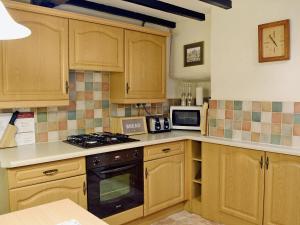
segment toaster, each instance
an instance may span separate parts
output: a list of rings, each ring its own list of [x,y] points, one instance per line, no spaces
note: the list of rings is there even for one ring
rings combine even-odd
[[[148,116],[146,117],[148,132],[150,133],[154,133],[167,132],[171,131],[171,127],[170,118],[166,116],[160,115],[156,115],[152,116]]]

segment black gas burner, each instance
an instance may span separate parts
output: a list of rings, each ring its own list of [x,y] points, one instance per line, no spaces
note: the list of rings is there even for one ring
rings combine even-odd
[[[78,135],[74,135],[68,136],[66,141],[64,142],[74,145],[84,148],[90,148],[104,146],[118,144],[132,142],[139,141],[128,137],[128,135],[120,134],[115,134],[107,132],[103,132],[105,133],[95,133]]]

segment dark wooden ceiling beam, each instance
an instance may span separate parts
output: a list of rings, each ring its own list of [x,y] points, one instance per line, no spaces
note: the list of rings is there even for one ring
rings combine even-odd
[[[220,7],[224,9],[231,9],[232,7],[232,1],[230,0],[200,0],[200,1],[216,6]]]
[[[146,7],[158,10],[165,12],[174,14],[180,16],[186,17],[192,19],[203,21],[205,20],[205,14],[191,10],[174,5],[164,2],[156,0],[122,0],[124,1],[132,3]]]

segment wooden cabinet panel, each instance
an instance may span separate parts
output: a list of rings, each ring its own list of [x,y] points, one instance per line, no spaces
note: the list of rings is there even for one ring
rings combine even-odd
[[[166,55],[165,38],[158,36],[132,31],[127,30],[125,33],[125,43],[126,47],[125,49],[126,71],[125,75],[128,86],[127,98],[165,98],[165,91]]]
[[[84,208],[87,208],[87,202],[85,190],[86,183],[86,175],[81,175],[83,176],[78,176],[55,181],[48,182],[31,186],[14,189],[9,191],[10,207],[11,211],[15,211],[47,203],[68,198]]]
[[[85,168],[85,158],[80,158],[76,159],[72,159],[41,164],[30,166],[16,168],[12,169],[8,169],[8,173],[9,189],[26,186],[41,183],[59,179],[85,174],[86,169]]]
[[[249,222],[252,224],[262,224],[263,212],[264,170],[261,165],[264,155],[262,152],[249,150],[243,150],[235,147],[223,146],[220,153],[220,211],[225,213],[221,222],[228,224],[234,224],[234,222],[227,222],[232,220],[226,217],[226,214],[230,216],[236,217]]]
[[[180,141],[176,142],[173,142],[155,145],[150,146],[146,146],[144,149],[144,161],[146,161],[159,158],[166,157],[173,155],[180,154],[184,153],[184,148],[185,144],[184,141]]]
[[[75,20],[70,20],[69,25],[69,36],[70,46],[69,50],[70,60],[70,68],[73,69],[96,70],[97,71],[107,71],[124,72],[124,30],[120,28],[113,27],[92,23]]]
[[[161,159],[159,159],[147,162],[144,165],[145,174],[144,185],[144,192],[145,190],[144,199],[144,215],[148,215],[173,205],[180,202],[184,201],[185,196],[184,187],[185,182],[184,177],[184,154],[179,154],[181,155],[177,155]]]
[[[0,101],[43,101],[68,100],[67,88],[66,87],[68,79],[68,20],[62,18],[27,12],[16,10],[9,10],[13,17],[19,22],[30,28],[33,33],[27,38],[2,42],[2,64],[0,64]],[[27,104],[26,107],[31,106]]]
[[[300,157],[268,153],[267,154],[267,158],[269,162],[268,170],[266,168],[265,195],[264,225],[300,225],[300,161]]]

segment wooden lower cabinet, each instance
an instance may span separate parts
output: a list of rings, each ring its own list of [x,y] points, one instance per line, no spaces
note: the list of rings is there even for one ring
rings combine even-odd
[[[44,183],[25,187],[9,190],[10,211],[14,211],[19,210],[43,204],[63,199],[68,198],[84,208],[87,208],[86,187],[86,176],[84,175],[79,176],[58,180]]]
[[[153,213],[165,208],[172,206],[185,200],[185,191],[184,184],[185,186],[184,173],[184,154],[179,154],[181,155],[177,155],[151,161],[145,162],[144,167],[145,172],[144,187],[145,194],[144,197],[144,214],[145,216]]]
[[[267,160],[270,164],[266,170],[265,191],[264,221],[264,225],[300,225],[300,157],[269,153],[267,153]]]

